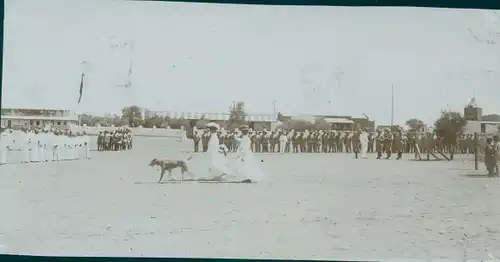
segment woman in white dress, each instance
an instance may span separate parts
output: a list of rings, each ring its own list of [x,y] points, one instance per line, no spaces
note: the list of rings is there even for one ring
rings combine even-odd
[[[366,159],[367,157],[368,144],[369,140],[368,138],[368,134],[364,128],[362,131],[361,129],[360,137],[359,137],[361,148],[361,158],[362,158]]]
[[[260,165],[260,161],[257,161],[254,154],[251,149],[251,141],[248,135],[249,130],[248,126],[243,126],[239,128],[242,134],[237,152],[238,156],[237,165],[236,163],[237,176],[243,180],[248,180],[251,182],[258,182],[264,180],[264,174],[261,169]]]
[[[206,167],[207,175],[206,179],[217,179],[230,174],[230,172],[225,159],[223,155],[220,151],[220,144],[219,139],[217,135],[217,131],[220,127],[215,123],[211,122],[205,126],[210,129],[210,138],[206,154]]]

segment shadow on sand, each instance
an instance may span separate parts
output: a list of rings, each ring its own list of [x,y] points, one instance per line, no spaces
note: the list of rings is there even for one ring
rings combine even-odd
[[[495,176],[490,176],[486,174],[472,173],[468,174],[466,174],[460,175],[464,177],[475,178],[498,178]]]
[[[166,180],[159,182],[152,182],[154,181],[146,182],[137,181],[133,183],[136,184],[177,184],[187,182],[207,183],[208,184],[226,184],[230,183],[237,184],[245,184],[256,183],[248,179],[240,181],[226,181],[214,180],[194,179],[186,179],[181,182],[180,180]]]
[[[408,159],[408,161],[421,162],[441,162],[446,160],[443,159],[428,159],[430,160],[424,159]]]
[[[148,185],[159,184],[177,184],[182,182],[179,181],[160,181],[162,182],[153,181],[145,182],[137,181],[133,183],[136,184]]]

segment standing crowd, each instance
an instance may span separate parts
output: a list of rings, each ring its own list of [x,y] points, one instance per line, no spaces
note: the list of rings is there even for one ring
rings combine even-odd
[[[125,127],[110,131],[104,130],[106,131],[100,131],[97,139],[98,151],[119,151],[128,150],[132,149],[133,136],[131,130]]]
[[[492,177],[495,176],[499,177],[499,172],[498,163],[500,155],[500,137],[497,135],[492,137],[488,137],[485,139],[484,150],[484,162],[486,166],[488,172],[488,176]]]
[[[22,163],[32,163],[53,162],[84,159],[90,159],[90,137],[84,132],[78,132],[74,133],[69,130],[49,129],[50,128],[40,129],[35,129],[23,128],[20,130],[15,130],[2,128],[0,138],[0,165]]]

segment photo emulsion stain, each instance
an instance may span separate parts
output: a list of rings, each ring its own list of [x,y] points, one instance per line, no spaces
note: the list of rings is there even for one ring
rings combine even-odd
[[[483,260],[500,256],[500,189],[498,175],[499,142],[500,18],[497,11],[407,8],[261,6],[118,1],[9,0],[5,5],[5,28],[0,153],[0,251],[4,253],[67,256],[206,257],[367,260],[414,259]]]

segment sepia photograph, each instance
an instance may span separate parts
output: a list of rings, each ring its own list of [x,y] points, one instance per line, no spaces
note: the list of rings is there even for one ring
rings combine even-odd
[[[500,58],[500,11],[406,7],[295,6],[104,0],[5,0],[0,149],[0,254],[47,256],[219,258],[379,261],[499,261],[500,254]]]

